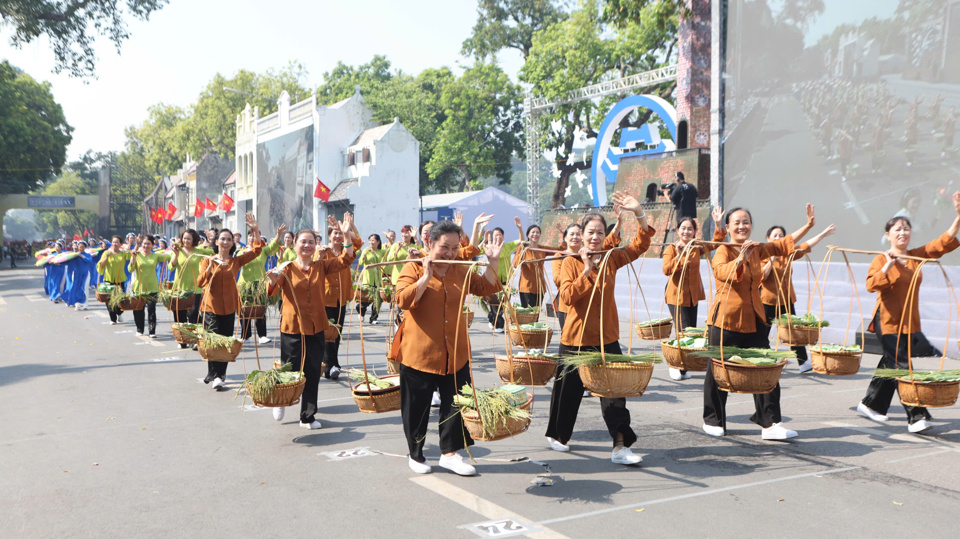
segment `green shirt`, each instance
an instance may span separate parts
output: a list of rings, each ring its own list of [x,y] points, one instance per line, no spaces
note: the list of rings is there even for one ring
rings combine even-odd
[[[278,258],[278,264],[285,262],[294,262],[297,258],[297,254],[294,247],[285,248]]]
[[[159,293],[159,283],[156,271],[157,263],[164,262],[169,262],[172,258],[172,253],[153,253],[149,255],[145,255],[138,253],[132,257],[129,265],[132,277],[131,282],[130,292],[136,294]]]
[[[506,283],[513,269],[511,258],[513,254],[520,245],[520,239],[503,243],[498,261],[497,273],[499,278],[502,283]]]
[[[179,251],[177,261],[174,285],[174,290],[191,290],[198,293],[202,292],[202,288],[197,285],[200,264],[203,259],[202,255],[214,255],[212,249],[200,248],[195,248],[189,256],[185,251]]]
[[[126,281],[125,265],[131,254],[129,251],[121,251],[115,254],[108,250],[102,255],[100,262],[97,265],[97,272],[104,276],[105,281],[113,283],[122,283]]]
[[[395,243],[390,249],[384,257],[383,262],[393,262],[405,260],[409,258],[409,249],[417,246],[414,244],[407,244]],[[402,264],[396,264],[398,265],[387,266],[387,273],[390,275],[391,281],[395,286],[402,270],[403,266]]]
[[[382,249],[375,251],[368,248],[361,251],[358,261],[359,266],[364,266],[375,264],[380,262],[385,258],[386,250]],[[388,268],[373,268],[371,269],[363,269],[361,277],[361,284],[365,286],[370,286],[379,288],[381,284],[381,280],[382,270]]]
[[[271,256],[279,250],[280,243],[275,240],[269,243],[261,250],[260,255],[255,258],[243,266],[240,272],[239,283],[259,281],[266,276],[266,271],[265,266],[267,257]],[[242,250],[248,250],[247,248]]]

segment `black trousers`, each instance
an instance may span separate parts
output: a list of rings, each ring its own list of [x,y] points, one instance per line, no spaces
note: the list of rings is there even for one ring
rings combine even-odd
[[[522,307],[541,307],[543,299],[543,294],[519,292],[520,303]]]
[[[379,311],[376,306],[373,302],[359,302],[356,307],[357,312],[359,313],[361,317],[365,316],[369,306],[371,313],[370,318],[370,322],[376,321],[379,315]]]
[[[266,322],[266,316],[254,320],[254,324],[256,327],[258,337],[265,337],[267,333]],[[241,321],[242,331],[241,330],[242,339],[246,339],[250,337],[252,332],[250,321],[248,318]]]
[[[808,359],[807,351],[805,346],[794,346],[789,348],[796,353],[798,364],[804,364]],[[776,305],[768,305],[764,304],[764,311],[769,324],[772,324],[777,317],[776,314]],[[789,314],[796,314],[795,306],[792,302],[789,306]]]
[[[401,404],[401,417],[410,457],[418,462],[425,462],[423,451],[429,420],[432,399],[434,391],[438,391],[440,395],[439,422],[440,449],[443,454],[454,452],[474,444],[474,441],[463,425],[462,417],[452,403],[458,390],[457,385],[461,385],[470,381],[469,364],[455,374],[439,375],[417,370],[402,364],[400,370]]]
[[[318,387],[321,375],[321,367],[325,351],[324,332],[313,335],[306,335],[281,333],[280,344],[280,355],[282,363],[292,363],[295,370],[299,370],[301,365],[301,358],[305,359],[303,366],[305,384],[300,401],[300,423],[313,423],[317,411]]]
[[[149,296],[145,297],[146,301],[144,309],[133,311],[133,315],[138,333],[144,333],[145,325],[146,321],[150,335],[155,335],[157,322],[156,311],[156,305],[157,297],[154,293]]]
[[[676,306],[668,303],[667,306],[671,316],[676,323],[678,315],[678,309],[680,318],[679,324],[679,332],[688,327],[696,327],[698,312],[698,303],[691,306]],[[681,374],[685,374],[687,371],[681,369]],[[677,337],[679,339],[679,333]]]
[[[908,339],[912,339],[910,350],[912,357],[934,356],[941,355],[941,351],[932,346],[921,332],[900,335],[898,347],[897,334],[887,335],[882,334],[879,316],[874,319],[875,334],[881,343],[883,354],[877,368],[900,369],[908,368],[907,362],[908,352]],[[894,394],[898,389],[898,383],[895,379],[872,377],[865,396],[861,402],[878,413],[886,415]],[[910,425],[922,419],[931,419],[931,415],[925,407],[904,406]]]
[[[503,309],[501,304],[493,304],[487,303],[489,310],[487,316],[489,324],[493,324],[495,328],[502,329],[504,328],[505,322],[503,314]]]
[[[572,435],[584,391],[584,386],[577,370],[573,370],[564,374],[554,382],[550,405],[550,412],[546,436],[554,439],[563,444],[567,444]],[[602,416],[615,445],[618,433],[623,436],[623,445],[629,447],[636,442],[637,436],[630,426],[630,413],[626,406],[626,398],[610,398],[600,397],[600,403]],[[581,350],[585,352],[600,351],[599,347],[573,347],[561,344],[559,350],[560,357],[577,354]],[[622,354],[619,342],[614,342],[603,346],[605,352],[611,354]]]
[[[201,298],[201,294],[197,294],[193,305],[190,309],[178,310],[175,314],[175,321],[182,323],[189,323],[196,324],[199,320],[199,307]]]
[[[226,336],[233,336],[236,319],[236,313],[224,315],[219,315],[205,311],[204,316],[204,327],[208,330]],[[205,384],[218,377],[225,380],[228,362],[208,361],[208,373],[205,379]]]
[[[107,305],[109,315],[111,322],[117,322],[119,317],[123,311],[119,307],[112,309]],[[126,282],[117,282],[105,281],[118,287],[125,292],[126,290]]]
[[[324,357],[324,361],[326,364],[326,371],[325,375],[327,375],[332,367],[340,368],[341,366],[339,362],[338,353],[342,336],[338,335],[337,340],[330,342],[325,342],[326,351]],[[340,325],[342,331],[344,327],[346,308],[343,304],[336,307],[326,307],[327,318],[336,320],[336,323]]]
[[[723,346],[734,346],[744,348],[769,348],[768,336],[770,327],[758,318],[756,322],[757,330],[752,333],[742,333],[724,330],[715,326],[708,326],[709,344],[719,347],[722,334]],[[712,362],[709,361],[704,383],[704,410],[703,415],[704,423],[711,426],[718,426],[726,428],[726,414],[725,409],[728,393],[719,389],[714,376]],[[781,390],[779,382],[771,393],[753,395],[755,406],[755,413],[750,417],[751,421],[765,428],[781,421],[780,394]]]

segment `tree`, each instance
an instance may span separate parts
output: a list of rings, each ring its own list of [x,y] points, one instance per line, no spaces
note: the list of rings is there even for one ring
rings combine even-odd
[[[523,152],[520,135],[522,128],[520,120],[522,89],[511,82],[506,74],[494,64],[480,63],[465,71],[460,78],[443,86],[441,101],[446,117],[437,134],[437,141],[426,170],[432,178],[455,171],[459,184],[455,186],[459,192],[477,186],[476,180],[484,176],[497,176],[503,184],[511,180],[511,160],[515,154]],[[451,186],[448,182],[445,191],[450,192]]]
[[[355,94],[358,85],[362,94],[366,95],[393,78],[394,74],[391,70],[391,64],[385,56],[375,55],[371,61],[356,67],[347,65],[339,61],[332,71],[323,73],[324,82],[317,89],[317,95],[318,103],[328,105],[344,100]]]
[[[172,174],[182,166],[188,152],[186,130],[187,112],[180,107],[160,103],[149,107],[147,120],[139,127],[130,126],[125,131],[126,138],[125,153],[136,154],[143,157],[145,168],[155,177]]]
[[[466,56],[471,55],[478,59],[486,58],[506,48],[515,49],[523,55],[524,59],[528,57],[535,33],[565,18],[565,13],[551,0],[479,0],[477,9],[478,18],[470,37],[464,41],[461,53]]]
[[[95,229],[98,217],[96,212],[73,210],[47,210],[36,212],[36,227],[43,237],[60,237],[59,229],[82,233],[84,229]],[[97,182],[85,180],[75,172],[67,170],[55,181],[46,186],[36,194],[73,196],[80,195],[96,195],[98,187]]]
[[[169,0],[126,0],[126,10],[120,4],[120,0],[0,0],[0,21],[11,26],[14,32],[10,39],[10,45],[19,48],[41,37],[48,38],[56,58],[54,72],[59,73],[65,69],[74,77],[94,76],[96,55],[92,45],[99,34],[111,40],[119,53],[122,42],[129,37],[124,20],[127,15],[146,21],[150,14],[167,4]]]
[[[644,8],[618,26],[611,27],[601,17],[595,0],[587,0],[567,18],[536,34],[529,56],[520,72],[520,79],[532,85],[534,95],[555,99],[565,96],[572,90],[612,78],[650,70],[675,61],[677,38],[677,17],[680,10],[674,2],[651,2]],[[596,137],[598,128],[609,105],[625,96],[613,96],[598,101],[581,101],[556,107],[552,113],[541,115],[541,147],[546,148],[559,148],[561,155],[570,157],[578,129],[588,137]],[[564,156],[555,163],[556,183],[553,190],[552,207],[565,205],[571,176],[592,167],[592,157],[574,161]],[[644,91],[668,99],[675,91],[675,83],[666,83]],[[627,116],[619,127],[643,125],[649,118],[649,113]],[[559,129],[545,129],[546,123],[559,122]]]
[[[4,60],[0,65],[0,193],[28,193],[56,175],[66,161],[66,150],[72,138],[72,128],[67,124],[62,108],[54,99],[48,82],[39,83]]]

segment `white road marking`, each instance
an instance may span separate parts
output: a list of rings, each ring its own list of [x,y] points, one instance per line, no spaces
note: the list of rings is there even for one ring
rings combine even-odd
[[[33,295],[35,296],[25,296],[29,301],[34,302],[44,301],[48,299],[47,298],[42,296],[37,296]]]
[[[427,475],[409,478],[411,481],[429,490],[461,505],[474,512],[492,520],[513,519],[525,522],[532,522],[507,509],[482,498],[477,495],[446,482],[435,476]],[[541,529],[524,534],[528,537],[546,539],[558,539],[567,537],[551,530]]]
[[[0,297],[0,305],[5,305],[7,303],[5,299],[1,296]]]
[[[861,469],[860,465],[835,469],[827,469],[823,471],[813,472],[730,486],[682,495],[604,509],[585,513],[577,514],[541,521],[535,524],[545,525],[601,515],[617,511],[643,507],[715,494],[766,485],[781,482],[812,477],[820,477],[826,475],[846,472]]]

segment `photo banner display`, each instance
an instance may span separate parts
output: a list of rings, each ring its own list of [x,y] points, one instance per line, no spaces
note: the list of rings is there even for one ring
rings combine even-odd
[[[257,216],[264,235],[270,237],[281,224],[286,224],[289,230],[315,229],[314,215],[313,125],[257,144],[257,181]]]

